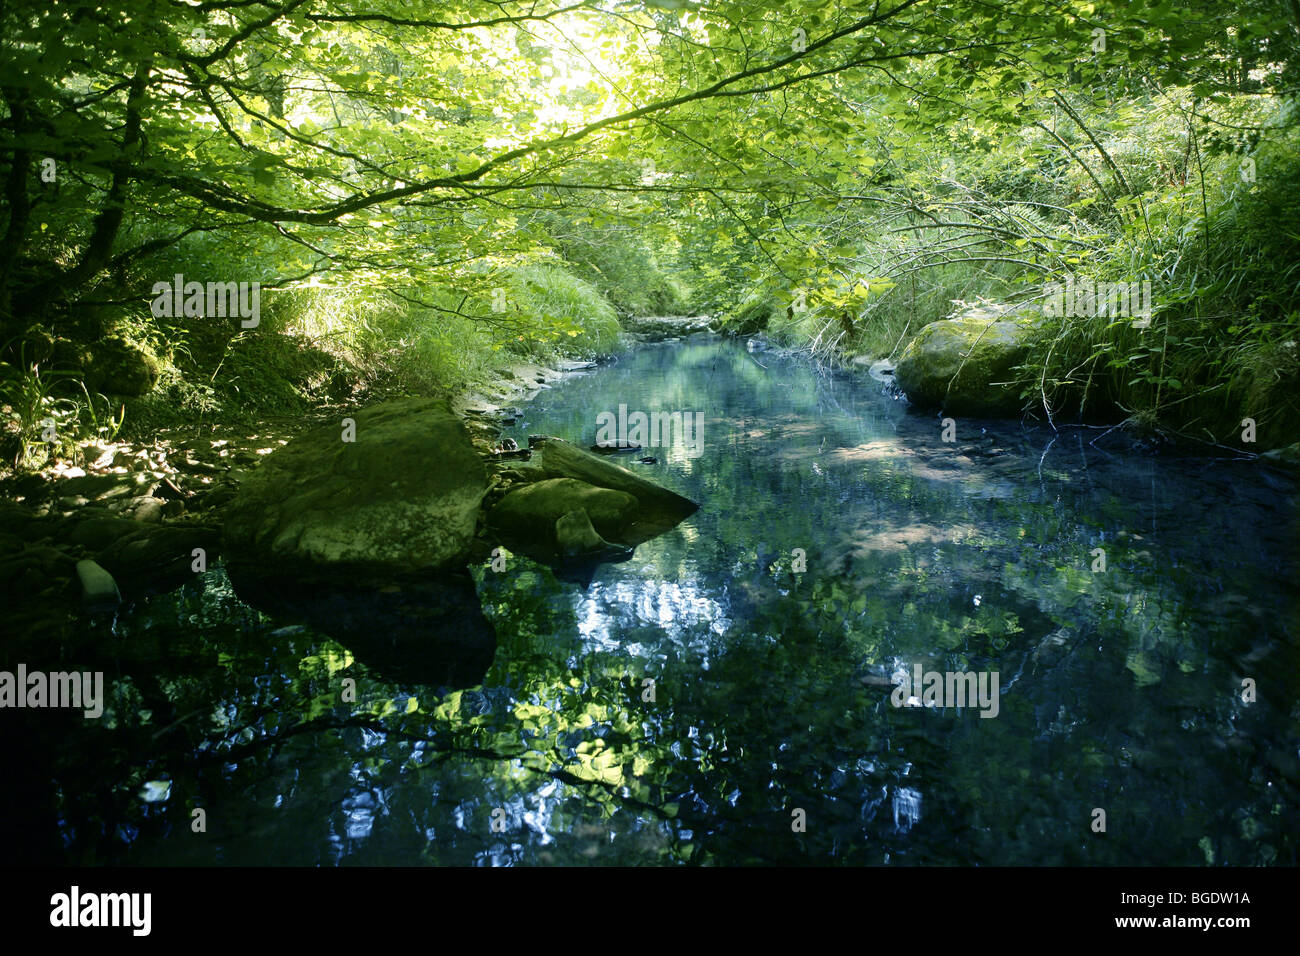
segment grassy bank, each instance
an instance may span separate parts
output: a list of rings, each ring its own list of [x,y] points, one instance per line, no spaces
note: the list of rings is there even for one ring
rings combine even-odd
[[[1050,284],[1076,280],[1151,284],[1152,313],[1145,329],[1122,317],[1080,314],[1044,318],[1016,380],[1027,414],[1044,417],[1044,404],[1057,420],[1120,421],[1189,438],[1240,445],[1244,418],[1255,422],[1259,449],[1288,444],[1300,433],[1300,164],[1300,128],[1293,102],[1270,96],[1220,97],[1208,102],[1183,88],[1039,116],[991,141],[985,129],[962,150],[926,145],[899,155],[867,202],[843,202],[798,224],[814,244],[790,260],[798,269],[760,269],[747,295],[726,309],[726,323],[739,333],[766,329],[776,340],[831,361],[859,356],[896,357],[921,327],[981,301],[1039,304]]]
[[[201,429],[236,429],[264,421],[301,422],[334,407],[354,407],[396,396],[450,397],[493,380],[500,370],[521,358],[544,362],[560,357],[598,358],[618,348],[620,327],[615,309],[596,288],[557,260],[535,262],[502,272],[480,291],[467,295],[444,289],[423,292],[419,301],[399,290],[376,290],[358,285],[264,290],[258,325],[243,329],[238,321],[214,322],[202,319],[157,319],[145,308],[117,308],[104,321],[123,350],[119,363],[97,377],[93,358],[79,368],[77,352],[96,347],[58,339],[39,354],[20,347],[23,357],[0,368],[1,405],[6,408],[3,455],[5,468],[35,469],[90,439],[146,441],[160,429],[189,426]],[[155,381],[142,395],[124,396],[119,389],[140,387],[131,376]]]

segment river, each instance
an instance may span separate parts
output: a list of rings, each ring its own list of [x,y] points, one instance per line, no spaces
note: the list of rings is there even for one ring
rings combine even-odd
[[[1139,448],[1119,433],[958,419],[947,442],[938,417],[909,411],[866,374],[820,371],[801,360],[706,336],[638,348],[540,393],[508,433],[520,443],[543,432],[591,445],[601,411],[702,413],[700,444],[644,449],[655,464],[624,463],[701,504],[697,513],[620,564],[601,565],[585,587],[518,556],[473,571],[499,646],[484,680],[470,688],[422,684],[370,665],[360,650],[241,603],[218,564],[191,584],[93,625],[111,695],[104,717],[28,720],[10,773],[53,783],[59,827],[31,838],[67,862],[145,864],[711,864],[1296,865],[1300,729],[1294,482],[1246,460]],[[997,699],[896,707],[893,683],[915,673],[977,674]],[[35,784],[9,792],[7,814],[48,795]]]

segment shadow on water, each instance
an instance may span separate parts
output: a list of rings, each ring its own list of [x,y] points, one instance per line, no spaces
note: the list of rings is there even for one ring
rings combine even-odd
[[[299,622],[345,646],[380,679],[399,684],[418,684],[450,689],[473,686],[482,682],[492,662],[496,648],[496,634],[483,614],[473,581],[468,574],[448,574],[432,580],[395,584],[381,589],[333,584],[298,587],[292,582],[264,580],[229,566],[230,580],[239,599],[279,620]]]
[[[640,473],[701,504],[700,510],[620,563],[588,568],[576,583],[517,553],[500,572],[484,561],[451,595],[319,593],[289,598],[234,589],[220,567],[175,592],[143,600],[87,632],[42,637],[43,660],[105,671],[107,706],[101,720],[23,717],[19,780],[44,782],[5,795],[4,820],[27,828],[30,853],[40,859],[130,863],[454,864],[693,863],[1296,865],[1300,779],[1295,484],[1250,462],[1151,455],[1085,431],[959,420],[955,442],[943,442],[938,418],[906,411],[868,377],[821,373],[790,359],[702,337],[638,350],[537,396],[510,436],[550,433],[585,447],[595,443],[597,415],[620,408],[704,414],[700,448],[669,437]],[[916,670],[998,675],[997,708],[893,706],[893,683]],[[194,809],[206,810],[207,832],[191,830]],[[1106,811],[1107,833],[1093,833],[1094,810]]]

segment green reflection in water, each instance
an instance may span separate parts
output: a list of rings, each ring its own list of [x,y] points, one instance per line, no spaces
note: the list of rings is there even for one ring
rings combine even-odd
[[[1050,433],[1002,423],[959,421],[957,443],[943,444],[937,419],[907,413],[867,379],[821,374],[787,359],[701,340],[643,349],[537,397],[511,434],[548,433],[590,445],[601,410],[703,412],[703,454],[693,458],[683,444],[647,450],[659,463],[630,465],[704,505],[696,515],[580,588],[517,556],[504,573],[474,568],[477,587],[500,644],[482,685],[459,689],[392,683],[356,649],[241,605],[217,568],[196,585],[140,604],[108,631],[67,636],[67,660],[108,670],[115,697],[102,722],[31,722],[30,769],[58,782],[48,856],[86,862],[364,864],[569,863],[1292,864],[1296,862],[1297,670],[1293,487],[1247,463],[1183,461],[1088,446],[1095,433]],[[891,705],[890,679],[919,665],[925,670],[998,672],[999,713]],[[143,786],[170,779],[167,800],[143,802]],[[1107,834],[1090,832],[1094,807],[1107,810]],[[192,808],[206,810],[208,832],[191,833]],[[1239,697],[1245,677],[1259,683],[1255,704]],[[793,810],[806,811],[807,832],[792,831]],[[343,679],[356,680],[356,702],[342,700]],[[1106,571],[1093,572],[1094,548],[1105,549]]]

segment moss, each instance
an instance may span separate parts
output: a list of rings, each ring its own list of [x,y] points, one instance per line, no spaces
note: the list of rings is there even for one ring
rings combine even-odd
[[[968,315],[928,324],[902,352],[895,372],[898,383],[913,403],[923,408],[937,408],[949,413],[982,416],[1016,415],[1022,408],[1018,390],[1010,386],[1014,369],[1023,362],[1029,351],[1034,322],[1026,317],[1008,314],[1005,318],[995,318],[994,314]]]
[[[147,347],[120,336],[113,336],[91,346],[91,362],[85,370],[87,387],[93,390],[115,395],[138,396],[146,394],[153,388],[159,377],[160,369],[158,359]]]

